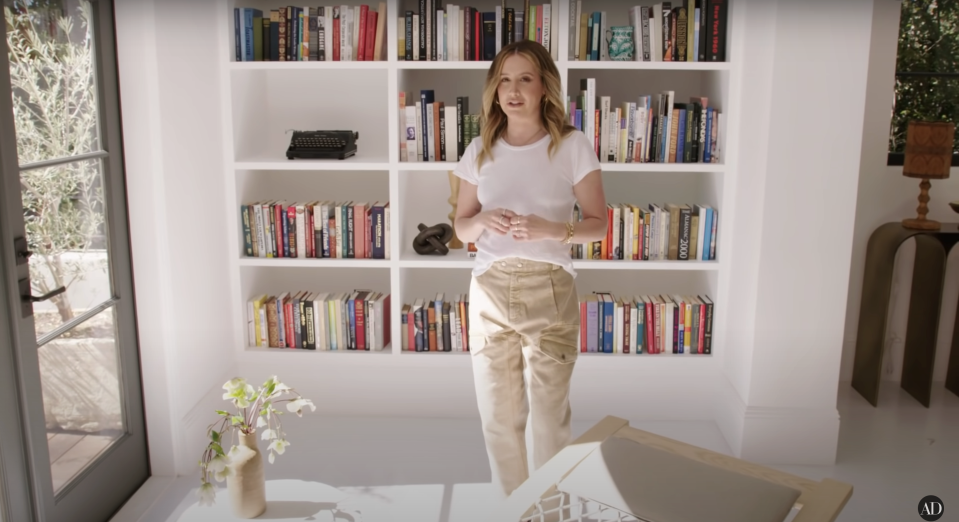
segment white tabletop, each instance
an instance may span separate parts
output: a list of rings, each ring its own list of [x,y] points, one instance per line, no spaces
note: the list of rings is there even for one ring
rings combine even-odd
[[[267,480],[266,485],[267,508],[265,512],[254,520],[290,521],[310,520],[320,522],[359,522],[363,520],[361,511],[356,504],[350,501],[350,496],[336,488],[322,483],[299,480]],[[220,522],[247,520],[235,517],[231,512],[229,496],[224,483],[217,483],[218,488],[214,506],[199,506],[194,496],[194,503],[178,518],[179,522]]]

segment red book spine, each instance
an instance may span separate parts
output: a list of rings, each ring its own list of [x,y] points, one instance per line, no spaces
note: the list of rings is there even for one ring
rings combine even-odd
[[[359,32],[357,42],[358,47],[356,55],[356,61],[366,61],[366,37],[367,27],[368,9],[369,9],[368,5],[361,5],[360,8]]]
[[[369,11],[367,15],[366,36],[365,59],[367,61],[374,61],[375,40],[378,17],[378,13],[375,11]]]

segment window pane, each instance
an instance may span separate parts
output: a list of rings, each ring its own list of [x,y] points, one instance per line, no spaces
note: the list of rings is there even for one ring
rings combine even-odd
[[[926,121],[944,121],[959,122],[959,77],[899,76],[896,81],[896,100],[892,118],[889,152],[903,153],[905,147],[906,133],[909,120]],[[957,131],[954,152],[959,152],[959,133]]]
[[[34,254],[29,258],[32,294],[38,297],[64,285],[67,292],[33,305],[36,337],[41,337],[110,298],[113,294],[109,268],[109,254],[105,240],[106,220],[100,160],[86,160],[46,168],[25,170],[20,173],[25,225],[29,250]]]
[[[80,0],[3,0],[19,161],[20,165],[82,154],[100,150],[93,41],[92,10],[89,2]]]
[[[115,307],[110,307],[38,349],[41,382],[49,452],[54,491],[58,491],[125,432],[122,398],[120,394],[117,338],[115,334]]]
[[[890,131],[889,152],[902,153],[904,149],[906,128],[910,120],[925,121],[957,121],[957,107],[959,103],[959,77],[949,76],[959,72],[959,0],[903,0],[901,8],[897,60],[894,106]],[[946,76],[927,75],[938,73]],[[954,150],[959,151],[959,145]]]

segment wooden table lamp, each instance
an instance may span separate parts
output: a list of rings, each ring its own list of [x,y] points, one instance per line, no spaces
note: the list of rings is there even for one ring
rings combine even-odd
[[[929,122],[909,121],[907,131],[907,140],[905,145],[903,175],[907,177],[921,178],[918,212],[918,218],[903,219],[902,224],[905,228],[924,230],[939,230],[941,225],[938,221],[927,219],[930,183],[930,179],[949,179],[953,149],[955,124],[950,122]]]

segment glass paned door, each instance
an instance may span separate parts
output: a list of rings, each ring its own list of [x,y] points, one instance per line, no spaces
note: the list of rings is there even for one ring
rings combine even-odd
[[[4,172],[4,176],[15,176],[19,190],[15,201],[5,200],[21,209],[19,214],[8,213],[17,259],[17,290],[22,301],[15,311],[24,400],[34,488],[43,520],[93,520],[113,512],[127,498],[114,493],[103,507],[103,492],[115,486],[127,494],[148,475],[133,305],[119,126],[111,3],[99,0],[3,0],[10,108],[2,139],[15,135],[16,173]]]

